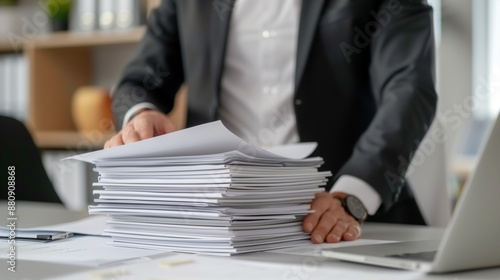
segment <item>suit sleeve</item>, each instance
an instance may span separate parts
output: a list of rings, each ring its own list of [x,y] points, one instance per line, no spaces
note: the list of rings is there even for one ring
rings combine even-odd
[[[135,105],[141,103],[151,103],[165,113],[171,111],[173,106],[175,95],[184,80],[177,16],[176,5],[175,1],[171,0],[163,0],[158,8],[153,11],[148,22],[145,34],[139,43],[133,58],[125,68],[119,81],[116,89],[113,94],[113,110],[117,129],[120,131],[125,114],[128,110]]]
[[[360,178],[372,186],[380,195],[382,199],[382,205],[381,210],[388,210],[398,198],[405,181],[404,176],[414,153],[434,118],[437,100],[434,84],[434,39],[432,27],[432,9],[425,1],[405,0],[398,1],[391,0],[382,2],[380,9],[396,8],[395,3],[400,3],[400,7],[392,12],[390,21],[386,26],[382,26],[378,34],[373,34],[370,46],[371,62],[369,70],[372,88],[377,104],[377,111],[370,125],[357,142],[352,155],[341,169],[338,174],[347,174]]]

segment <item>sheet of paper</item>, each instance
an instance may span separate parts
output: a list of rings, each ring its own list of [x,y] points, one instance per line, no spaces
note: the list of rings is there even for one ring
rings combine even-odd
[[[242,247],[231,245],[227,245],[225,246],[217,244],[214,246],[210,246],[210,243],[206,240],[198,245],[192,242],[186,243],[175,243],[161,244],[161,242],[155,242],[149,241],[146,243],[141,243],[142,239],[138,239],[137,241],[131,241],[126,239],[122,240],[119,238],[113,238],[113,242],[110,244],[121,247],[157,250],[166,250],[170,251],[192,253],[196,254],[199,253],[207,255],[222,256],[230,256],[243,253],[249,253],[258,251],[262,251],[295,246],[307,243],[306,237],[302,236],[297,237],[280,237],[276,239],[287,239],[291,241],[276,242],[261,244],[255,240],[253,245]]]
[[[62,232],[67,232],[76,234],[93,235],[99,236],[102,235],[107,217],[103,216],[92,216],[83,219],[71,222],[53,225],[36,227],[26,228],[17,229],[17,234],[15,235],[19,238],[36,238],[37,233],[38,234]],[[10,230],[6,231],[6,228],[0,228],[0,236],[8,236]]]
[[[234,215],[278,215],[282,214],[291,215],[291,214],[298,215],[305,215],[312,212],[308,204],[290,205],[284,205],[276,206],[272,205],[257,207],[240,207],[236,208],[232,207],[224,207],[216,206],[208,208],[208,207],[203,208],[196,206],[182,205],[184,206],[170,205],[160,205],[124,204],[102,203],[97,208],[108,209],[139,209],[162,210],[196,212],[203,212],[223,214]]]
[[[262,198],[258,198],[254,199],[250,198],[236,199],[223,198],[219,199],[201,198],[172,197],[135,196],[131,197],[132,196],[118,195],[109,196],[107,195],[100,195],[101,202],[104,199],[112,200],[115,199],[122,200],[126,199],[142,201],[142,200],[149,201],[156,201],[160,204],[171,202],[184,202],[188,204],[193,203],[205,203],[209,204],[232,205],[263,205],[273,203],[294,203],[298,204],[305,203],[309,203],[315,196],[311,194],[310,196],[290,197]]]
[[[316,147],[317,146],[314,142],[314,146],[305,145],[301,143],[296,143],[298,144],[292,144],[277,146],[266,148],[264,148],[265,150],[274,154],[279,155],[286,158],[301,159],[308,157]]]
[[[303,159],[294,159],[286,158],[265,152],[272,156],[258,157],[248,155],[236,150],[233,150],[222,153],[198,155],[176,156],[162,156],[166,153],[159,153],[157,157],[144,157],[140,156],[125,158],[100,159],[95,162],[97,168],[106,168],[119,166],[123,167],[170,166],[214,165],[219,165],[238,164],[250,166],[266,166],[277,167],[281,166],[300,167],[319,167],[323,162],[322,158],[318,157],[311,157]],[[311,146],[307,143],[300,143],[298,145]],[[169,143],[166,142],[162,145],[170,147]],[[106,150],[97,152],[107,153]]]
[[[53,225],[47,226],[35,227],[30,229],[41,230],[50,230],[63,231],[81,234],[90,235],[95,235],[100,236],[103,232],[105,227],[105,223],[107,219],[107,216],[91,216],[86,218],[71,222]]]
[[[99,182],[95,182],[97,183],[93,183],[93,186],[114,186],[131,187],[135,188],[137,187],[141,188],[148,187],[154,188],[152,187],[163,188],[169,188],[180,189],[180,190],[188,188],[194,188],[199,191],[205,188],[217,188],[221,189],[228,188],[232,185],[230,184],[205,183],[203,184],[155,184],[133,183],[106,183],[106,184]]]
[[[274,154],[263,149],[249,144],[229,131],[220,121],[217,121],[185,129],[175,132],[137,142],[104,150],[97,151],[71,157],[68,159],[75,159],[94,163],[100,160],[107,159],[147,157],[167,157],[178,156],[201,155],[221,153],[232,151],[239,151],[247,155],[271,159],[290,158],[294,156],[300,156],[309,155],[316,147],[316,143],[304,143],[296,145],[301,149],[291,154],[287,154],[282,149],[280,155]],[[205,137],[198,137],[202,135]]]
[[[166,224],[150,223],[141,221],[133,222],[128,222],[116,220],[115,219],[107,221],[107,225],[121,225],[128,226],[132,225],[138,227],[150,228],[159,227],[166,231],[175,230],[207,230],[215,230],[217,227],[220,232],[228,232],[231,230],[246,230],[270,228],[280,228],[290,226],[300,226],[302,223],[298,221],[294,222],[277,223],[260,225],[253,225],[249,226],[241,225],[232,225],[228,224],[216,227],[214,226],[212,225],[208,226],[205,224],[198,225],[194,224]]]
[[[100,279],[191,279],[195,280],[202,279],[232,280],[236,279],[240,280],[271,279],[304,279],[327,280],[338,279],[361,280],[413,280],[420,279],[424,276],[423,272],[418,272],[379,268],[366,266],[347,267],[338,265],[327,265],[315,259],[308,259],[301,263],[294,263],[288,264],[276,262],[253,261],[236,258],[216,257],[180,254],[156,259],[152,261],[133,264],[129,265],[83,272],[59,277],[54,280],[77,280]]]
[[[165,217],[187,217],[204,218],[208,218],[218,220],[227,220],[231,219],[227,216],[220,216],[222,215],[217,213],[201,212],[173,211],[163,210],[139,209],[133,209],[127,208],[119,209],[110,209],[103,207],[93,206],[89,206],[89,214],[117,214],[140,215],[154,216]]]
[[[382,240],[366,239],[358,239],[353,241],[344,241],[337,243],[310,244],[303,246],[282,249],[269,251],[269,252],[274,253],[309,256],[316,257],[322,256],[320,251],[324,249],[337,248],[351,246],[378,244],[397,242],[395,241]]]
[[[245,180],[252,180],[249,178],[254,178],[262,180],[266,179],[267,180],[277,179],[284,180],[297,180],[303,178],[324,178],[325,174],[330,175],[328,172],[312,172],[300,173],[300,171],[282,172],[277,172],[273,173],[269,172],[257,172],[233,171],[227,170],[224,172],[212,172],[214,171],[206,172],[153,172],[100,172],[101,176],[100,175],[101,181],[105,179],[109,182],[115,180],[135,179],[139,176],[152,179],[164,179],[168,178],[175,179],[208,179],[229,178],[233,178],[232,181],[236,182]]]
[[[281,222],[274,220],[219,220],[197,219],[189,216],[181,217],[183,216],[178,216],[174,218],[163,217],[125,216],[110,216],[110,221],[137,222],[141,222],[158,224],[187,225],[212,226],[224,227],[237,226],[245,226],[250,227],[254,226],[269,225],[277,224]],[[296,219],[294,220],[287,221],[283,221],[280,223],[295,222],[300,220]]]
[[[74,237],[62,240],[48,242],[40,241],[28,241],[16,240],[17,252],[17,260],[21,263],[25,260],[63,264],[68,264],[95,267],[118,262],[128,260],[153,256],[159,254],[159,252],[140,249],[125,249],[106,245],[112,238],[100,236],[74,236]],[[3,252],[7,252],[9,244],[5,241],[0,241],[0,247]],[[1,254],[0,259],[7,259],[7,254]]]
[[[306,197],[307,198],[313,197],[315,193],[323,191],[321,188],[300,190],[280,191],[276,192],[270,191],[259,191],[249,192],[251,191],[237,193],[231,192],[226,193],[224,192],[200,192],[196,193],[188,192],[161,192],[139,191],[127,191],[109,190],[94,190],[92,193],[100,195],[100,199],[111,198],[112,200],[114,196],[124,196],[139,200],[143,197],[154,197],[171,198],[178,197],[190,199],[207,198],[229,198],[231,197],[235,199],[256,199],[283,198],[283,196],[298,198]]]
[[[117,167],[107,167],[103,166],[94,168],[94,171],[105,171],[110,173],[115,172],[128,172],[126,173],[133,172],[189,172],[187,173],[194,172],[214,172],[222,170],[222,171],[227,172],[228,167],[225,165],[190,165],[188,166],[165,166],[145,167],[141,167],[133,166],[125,167],[121,166]]]
[[[141,230],[143,225],[134,225],[130,224],[126,225],[110,224],[109,231],[113,231],[123,233],[140,233],[144,235],[162,236],[169,237],[184,237],[201,238],[224,237],[254,237],[250,239],[261,239],[260,236],[271,235],[288,235],[292,233],[303,233],[301,225],[293,225],[282,227],[275,227],[260,229],[234,230],[230,230],[226,228],[214,229],[216,228],[192,230],[193,228],[171,228],[148,225],[147,230]]]

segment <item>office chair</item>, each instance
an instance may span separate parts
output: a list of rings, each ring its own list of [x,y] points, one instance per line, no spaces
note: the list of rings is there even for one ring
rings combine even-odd
[[[15,166],[15,201],[21,200],[60,203],[62,203],[47,175],[42,163],[40,153],[24,124],[15,119],[3,116],[0,116],[0,128],[1,132],[0,141],[0,175],[3,188],[0,188],[0,200],[4,200],[8,199],[8,166]]]

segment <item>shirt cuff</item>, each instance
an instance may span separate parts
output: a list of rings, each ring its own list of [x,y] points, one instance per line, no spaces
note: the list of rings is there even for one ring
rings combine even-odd
[[[140,103],[133,106],[128,110],[124,117],[122,128],[129,122],[136,113],[143,109],[147,109],[158,110],[158,109],[154,104],[146,102],[142,102],[144,103]]]
[[[337,192],[342,192],[347,194],[356,196],[362,202],[366,209],[369,215],[375,214],[382,202],[380,195],[368,184],[362,180],[356,177],[349,175],[342,175],[336,182],[330,191],[330,193]]]

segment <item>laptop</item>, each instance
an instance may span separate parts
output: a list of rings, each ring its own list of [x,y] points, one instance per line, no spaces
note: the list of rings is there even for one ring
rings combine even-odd
[[[389,243],[373,245],[356,246],[322,250],[322,255],[341,260],[395,268],[421,270],[431,273],[441,273],[498,266],[500,265],[500,204],[500,116],[491,126],[487,139],[482,147],[476,169],[469,177],[455,208],[454,213],[441,240],[433,240]]]

